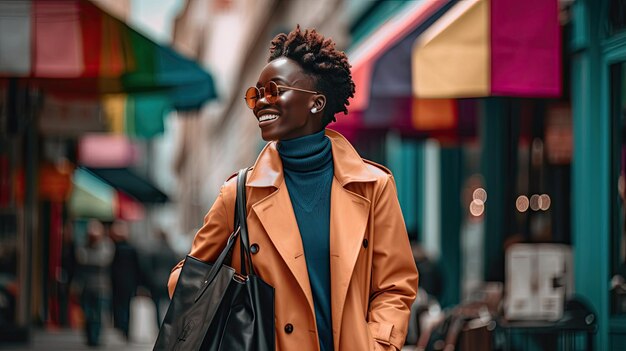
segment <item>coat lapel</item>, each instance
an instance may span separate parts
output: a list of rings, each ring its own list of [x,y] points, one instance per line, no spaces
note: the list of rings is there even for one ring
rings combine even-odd
[[[369,200],[345,189],[335,177],[331,189],[330,241],[332,314],[335,348],[338,349],[339,333],[342,323],[343,311],[349,285],[362,244],[368,220],[371,202]]]
[[[252,207],[274,245],[296,279],[304,293],[308,301],[310,307],[311,313],[314,313],[314,307],[312,293],[310,285],[301,237],[286,185],[283,181],[278,189],[270,195],[253,205]]]

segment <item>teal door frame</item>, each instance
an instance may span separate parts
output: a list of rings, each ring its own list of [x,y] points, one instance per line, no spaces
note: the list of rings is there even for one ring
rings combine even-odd
[[[626,33],[621,33],[602,42],[601,93],[602,97],[601,110],[601,115],[606,117],[609,124],[613,126],[611,106],[612,108],[610,85],[610,67],[614,64],[626,62]],[[609,315],[608,322],[608,336],[610,349],[616,349],[620,343],[622,348],[626,348],[623,344],[626,339],[626,315],[614,316],[610,316],[610,306],[608,301],[607,306],[606,314]],[[607,266],[607,279],[611,279],[612,262],[606,259],[606,257],[611,257],[611,246],[613,243],[610,230],[607,239],[608,243],[605,258],[604,260]],[[609,137],[609,163],[610,165],[612,154],[611,149],[612,143]],[[609,214],[611,214],[610,200],[612,201],[611,193],[609,191]],[[612,229],[612,219],[609,217],[608,227]],[[607,295],[607,301],[611,297]],[[608,287],[606,293],[609,294]],[[611,179],[610,173],[608,178]]]
[[[595,349],[604,351],[608,346],[608,258],[607,260],[610,228],[609,178],[610,162],[610,122],[607,114],[601,114],[602,80],[600,76],[602,63],[599,39],[600,35],[600,8],[592,5],[590,0],[579,0],[573,4],[572,12],[573,16],[571,46],[572,50],[571,63],[571,97],[573,120],[574,148],[572,170],[572,236],[574,263],[575,291],[589,302],[596,311],[598,330],[595,340]]]
[[[626,324],[623,317],[610,318],[609,294],[611,239],[611,196],[610,192],[611,168],[611,137],[610,84],[609,67],[614,63],[626,61],[626,35],[622,34],[605,39],[603,30],[607,19],[608,1],[602,0],[600,4],[595,0],[579,0],[572,5],[572,35],[570,39],[571,49],[571,97],[573,116],[574,140],[574,153],[572,169],[572,235],[574,258],[575,289],[577,294],[585,298],[593,307],[597,314],[598,331],[595,340],[596,350],[606,350],[613,346],[612,334],[626,332]]]

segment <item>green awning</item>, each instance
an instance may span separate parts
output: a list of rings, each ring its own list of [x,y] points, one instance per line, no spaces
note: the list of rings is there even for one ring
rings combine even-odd
[[[95,218],[104,221],[109,221],[114,219],[115,215],[115,189],[84,169],[79,168],[75,170],[72,181],[73,187],[69,202],[69,210],[73,217],[78,218]]]

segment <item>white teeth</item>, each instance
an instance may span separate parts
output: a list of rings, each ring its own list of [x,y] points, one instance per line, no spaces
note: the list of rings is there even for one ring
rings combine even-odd
[[[274,120],[278,118],[279,116],[275,114],[267,114],[259,117],[259,122],[267,121],[270,120]]]

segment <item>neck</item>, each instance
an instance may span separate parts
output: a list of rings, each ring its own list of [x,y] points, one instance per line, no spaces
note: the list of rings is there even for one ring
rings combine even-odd
[[[278,142],[278,151],[283,162],[284,169],[288,171],[301,172],[308,172],[326,168],[332,165],[332,150],[330,141],[325,135],[324,129],[320,132],[293,139]]]

